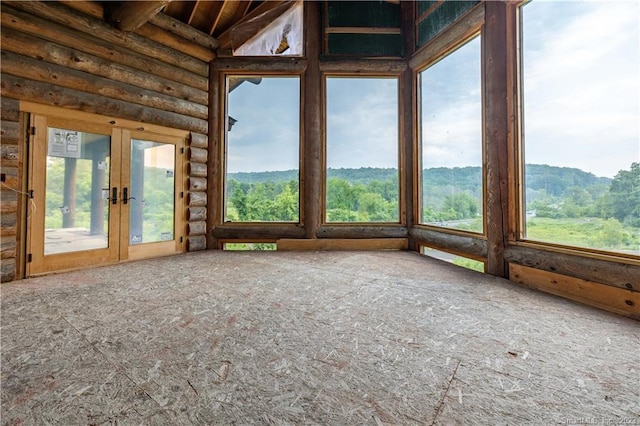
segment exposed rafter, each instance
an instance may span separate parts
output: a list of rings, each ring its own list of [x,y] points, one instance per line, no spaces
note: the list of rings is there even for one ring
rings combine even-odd
[[[111,4],[107,2],[105,12],[105,19],[110,22],[119,29],[126,32],[133,31],[143,25],[164,8],[171,0],[163,0],[159,1],[129,1]]]
[[[238,46],[258,33],[268,25],[294,5],[295,1],[288,0],[282,1],[275,1],[266,0],[257,7],[242,18],[218,37],[221,49],[229,49],[234,45]]]

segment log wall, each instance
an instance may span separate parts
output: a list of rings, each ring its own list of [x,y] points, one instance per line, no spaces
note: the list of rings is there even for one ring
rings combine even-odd
[[[21,277],[20,264],[20,207],[27,199],[16,191],[22,190],[25,178],[23,148],[25,136],[21,130],[19,101],[26,101],[190,131],[187,168],[190,173],[187,196],[187,215],[190,219],[187,226],[187,246],[189,251],[205,249],[207,197],[206,192],[209,97],[209,61],[215,57],[212,47],[217,45],[215,39],[165,15],[160,16],[132,33],[124,33],[103,22],[101,6],[96,2],[35,2],[3,1],[1,16],[1,42],[2,138],[0,167],[5,180],[2,184],[1,232],[2,282]]]
[[[22,189],[21,185],[20,172],[22,168],[20,138],[20,118],[19,105],[16,100],[2,97],[0,108],[0,170],[3,180],[0,184],[0,268],[2,282],[13,280],[16,276],[17,248],[17,243],[19,236],[20,210],[20,204],[23,198],[18,191]]]

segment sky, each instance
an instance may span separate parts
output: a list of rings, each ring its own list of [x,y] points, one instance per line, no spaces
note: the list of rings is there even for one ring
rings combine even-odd
[[[613,177],[621,169],[628,170],[633,161],[640,162],[640,1],[547,1],[535,0],[523,7],[523,97],[526,162],[579,168],[599,176]],[[479,59],[480,41],[476,39],[422,72],[422,125],[425,147],[422,158],[424,167],[444,166],[449,167],[477,166],[482,164]],[[327,162],[329,167],[397,167],[397,80],[373,78],[352,79],[330,78],[327,84]],[[228,172],[298,169],[299,165],[298,151],[300,82],[298,78],[264,78],[261,84],[244,83],[231,93],[229,99],[229,114],[237,120],[228,138]]]
[[[299,169],[300,111],[300,79],[296,77],[264,77],[258,85],[247,82],[242,83],[230,93],[228,103],[228,115],[237,121],[228,133],[227,142],[227,173],[265,171]]]
[[[523,28],[524,45],[523,64],[524,68],[525,156],[527,163],[540,163],[579,168],[599,176],[613,177],[621,169],[629,170],[632,162],[640,162],[640,1],[549,1],[541,2],[537,0],[525,6]]]

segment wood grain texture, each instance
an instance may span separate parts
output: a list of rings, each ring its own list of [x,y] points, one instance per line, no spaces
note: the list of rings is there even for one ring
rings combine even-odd
[[[115,79],[99,77],[68,68],[68,64],[60,65],[44,62],[16,54],[2,51],[1,55],[2,61],[2,71],[8,74],[45,83],[54,82],[59,86],[94,94],[117,100],[176,113],[202,119],[206,119],[209,115],[206,106],[180,99],[141,88],[136,85],[118,82],[117,75],[112,75]],[[150,81],[142,75],[138,75],[139,80]],[[96,64],[95,68],[103,68],[103,66]],[[3,45],[5,35],[3,31]]]
[[[207,136],[208,152],[207,162],[208,176],[204,186],[201,190],[206,190],[206,197],[209,203],[207,222],[207,230],[214,230],[221,220],[221,208],[219,200],[222,200],[222,160],[221,133],[223,129],[222,122],[225,119],[222,117],[221,94],[222,74],[215,66],[211,66],[210,70],[209,131]],[[211,250],[217,248],[218,245],[213,232],[207,233],[207,249]]]
[[[189,222],[198,221],[202,221],[206,220],[207,208],[205,207],[188,207],[187,212],[187,219]]]
[[[377,250],[406,250],[408,246],[408,242],[406,238],[380,238],[376,239],[281,239],[277,240],[277,251],[305,251],[328,250],[356,250],[360,251]]]
[[[342,72],[349,73],[356,75],[360,74],[385,73],[402,73],[407,67],[407,63],[401,59],[396,60],[392,59],[374,59],[370,60],[360,59],[348,59],[334,58],[330,59],[326,58],[320,62],[320,70],[324,72],[331,72],[338,73]]]
[[[0,265],[0,282],[5,282],[14,281],[16,274],[16,260],[13,258],[9,258],[7,259],[3,259]]]
[[[563,253],[556,251],[517,246],[510,246],[505,251],[505,259],[512,264],[517,264],[523,266],[561,274],[633,291],[640,292],[640,265],[611,260],[609,261],[583,255],[575,255]]]
[[[407,238],[409,234],[407,228],[401,225],[364,225],[354,224],[344,225],[321,225],[317,232],[318,238],[348,239],[377,238]]]
[[[206,233],[206,221],[191,221],[187,223],[187,234],[190,238],[194,236],[201,235],[205,235]]]
[[[20,129],[18,121],[2,120],[0,123],[0,136],[5,144],[17,144],[20,136]]]
[[[306,237],[311,239],[316,238],[317,230],[320,224],[323,205],[323,139],[324,130],[322,124],[322,111],[321,102],[312,100],[322,100],[321,72],[319,66],[319,58],[321,47],[320,2],[308,2],[304,8],[304,20],[307,36],[305,43],[305,50],[308,60],[304,78],[304,99],[309,101],[305,103],[303,117],[304,123],[303,156],[304,166],[302,171],[303,177],[301,184],[301,219],[306,232]]]
[[[482,2],[467,13],[455,24],[444,30],[428,43],[414,53],[408,63],[409,67],[413,69],[419,69],[428,63],[432,63],[436,61],[440,58],[454,46],[475,33],[479,31],[484,21],[485,13],[484,1]]]
[[[192,146],[190,147],[189,148],[189,155],[188,157],[189,161],[201,163],[206,163],[207,161],[208,156],[208,152],[206,149],[198,148]]]
[[[0,100],[0,118],[2,121],[13,122],[19,122],[20,110],[19,102],[18,100],[6,97],[2,97]]]
[[[104,97],[58,86],[3,74],[1,84],[2,96],[6,96],[32,102],[103,115],[113,116],[173,128],[186,130],[201,133],[207,131],[207,121],[174,113],[131,104],[121,101],[109,99]]]
[[[168,64],[155,58],[134,52],[124,47],[118,46],[85,33],[54,23],[7,6],[3,3],[2,13],[1,15],[3,31],[8,28],[27,34],[98,57],[113,64],[122,65],[167,80],[166,92],[161,89],[156,91],[195,101],[207,105],[206,91],[208,86],[207,78],[184,70],[173,64]]]
[[[504,259],[504,255],[509,229],[508,218],[509,198],[508,176],[509,178],[508,133],[510,119],[506,101],[508,89],[507,84],[508,57],[506,37],[506,3],[496,2],[485,2],[484,57],[484,125],[486,193],[486,207],[487,265],[486,270],[489,274],[506,277],[508,273]]]
[[[189,144],[190,147],[200,148],[207,149],[208,147],[208,139],[207,135],[195,133],[192,132],[190,135]]]
[[[206,238],[203,234],[198,236],[192,236],[188,237],[187,242],[187,250],[188,252],[192,252],[204,250],[206,249]]]
[[[161,12],[150,19],[150,23],[166,30],[174,33],[194,43],[212,50],[216,50],[220,44],[218,40],[213,37],[162,12]]]
[[[214,237],[219,240],[240,240],[249,241],[274,240],[282,238],[305,238],[305,229],[295,224],[280,224],[276,223],[262,224],[254,224],[225,223],[220,225],[213,230]]]
[[[187,171],[188,175],[192,177],[207,177],[207,166],[205,163],[189,162],[188,164]]]
[[[509,264],[511,280],[535,289],[550,293],[616,313],[640,320],[640,292],[617,288],[599,283],[519,265]]]
[[[188,207],[206,206],[207,204],[207,196],[206,192],[202,191],[203,192],[197,192],[193,191],[195,192],[189,192],[188,195]]]
[[[208,75],[208,64],[166,46],[153,42],[135,34],[126,34],[90,16],[80,13],[54,2],[35,2],[7,1],[6,3],[18,9],[23,11],[93,36],[102,40],[128,49],[146,56],[159,59],[164,62],[175,65],[183,69],[205,77]]]
[[[215,52],[192,42],[182,37],[166,31],[154,25],[147,23],[136,30],[136,33],[148,39],[164,45],[205,62],[209,62],[214,59],[216,56]]]
[[[191,191],[195,192],[204,191],[207,189],[207,180],[206,178],[194,177],[189,177],[188,181],[188,190]]]
[[[115,3],[107,2],[105,17],[120,30],[126,32],[133,31],[143,25],[154,16],[159,13],[162,8],[166,6],[169,2],[168,0],[147,0],[145,1],[125,2]]]
[[[463,256],[475,258],[486,258],[487,254],[487,242],[482,238],[450,233],[435,231],[437,230],[413,227],[410,232],[411,237],[415,239],[417,243],[423,243],[434,248],[444,249],[458,253]]]
[[[0,240],[0,258],[3,262],[9,259],[15,259],[16,255],[16,249],[17,245],[15,237],[2,237]]]

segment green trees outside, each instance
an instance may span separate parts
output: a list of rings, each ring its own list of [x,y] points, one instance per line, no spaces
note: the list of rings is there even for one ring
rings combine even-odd
[[[613,179],[596,176],[578,169],[545,165],[526,165],[526,181],[527,238],[600,249],[640,251],[640,163],[633,163],[630,170],[621,170]],[[326,218],[328,222],[398,222],[398,174],[397,169],[361,168],[357,169],[327,169]],[[483,228],[482,208],[481,167],[443,168],[423,169],[423,222],[481,233]],[[281,171],[229,174],[227,185],[227,221],[275,221],[298,222],[298,171]]]
[[[227,183],[227,208],[225,220],[235,222],[297,222],[299,218],[299,193],[297,180],[272,181],[252,183],[242,182],[234,178],[230,178]]]
[[[633,162],[629,170],[620,170],[613,179],[598,177],[578,169],[554,167],[546,165],[527,165],[526,170],[527,227],[526,232],[528,238],[598,249],[625,251],[640,253],[640,163]]]
[[[162,241],[164,235],[170,235],[173,239],[174,219],[174,201],[173,180],[168,178],[167,169],[151,167],[145,167],[144,172],[145,177],[144,181],[143,194],[129,193],[133,198],[129,203],[142,203],[143,242],[152,241]],[[45,229],[60,229],[63,225],[63,215],[62,211],[63,203],[65,165],[64,158],[48,157],[46,192]],[[89,229],[91,220],[92,186],[92,160],[78,159],[76,165],[75,200],[75,209],[71,212],[65,214],[74,214],[74,228],[80,228]],[[101,201],[105,203],[104,216],[105,222],[108,218],[109,204],[106,196],[110,196],[109,191],[110,186],[107,179],[105,183],[105,198]],[[170,179],[171,185],[166,184]]]
[[[640,252],[640,163],[634,162],[628,170],[620,170],[614,178],[604,178],[576,169],[537,165],[526,165],[526,238],[592,248]],[[327,222],[398,222],[399,212],[398,173],[396,169],[361,168],[357,169],[331,169],[327,171],[326,216]],[[299,194],[298,171],[283,171],[229,174],[227,184],[227,220],[237,222],[299,222]],[[477,184],[481,171],[480,166],[456,169],[438,168],[423,170],[423,222],[446,225],[453,222],[456,228],[477,232],[482,230],[482,193]],[[145,170],[144,197],[144,235],[150,237],[173,228],[173,191],[166,191],[167,174],[165,169]],[[55,158],[48,163],[45,228],[59,228],[63,225],[61,212],[64,176],[64,160]],[[78,160],[77,168],[75,226],[89,228],[91,200],[91,161]]]

